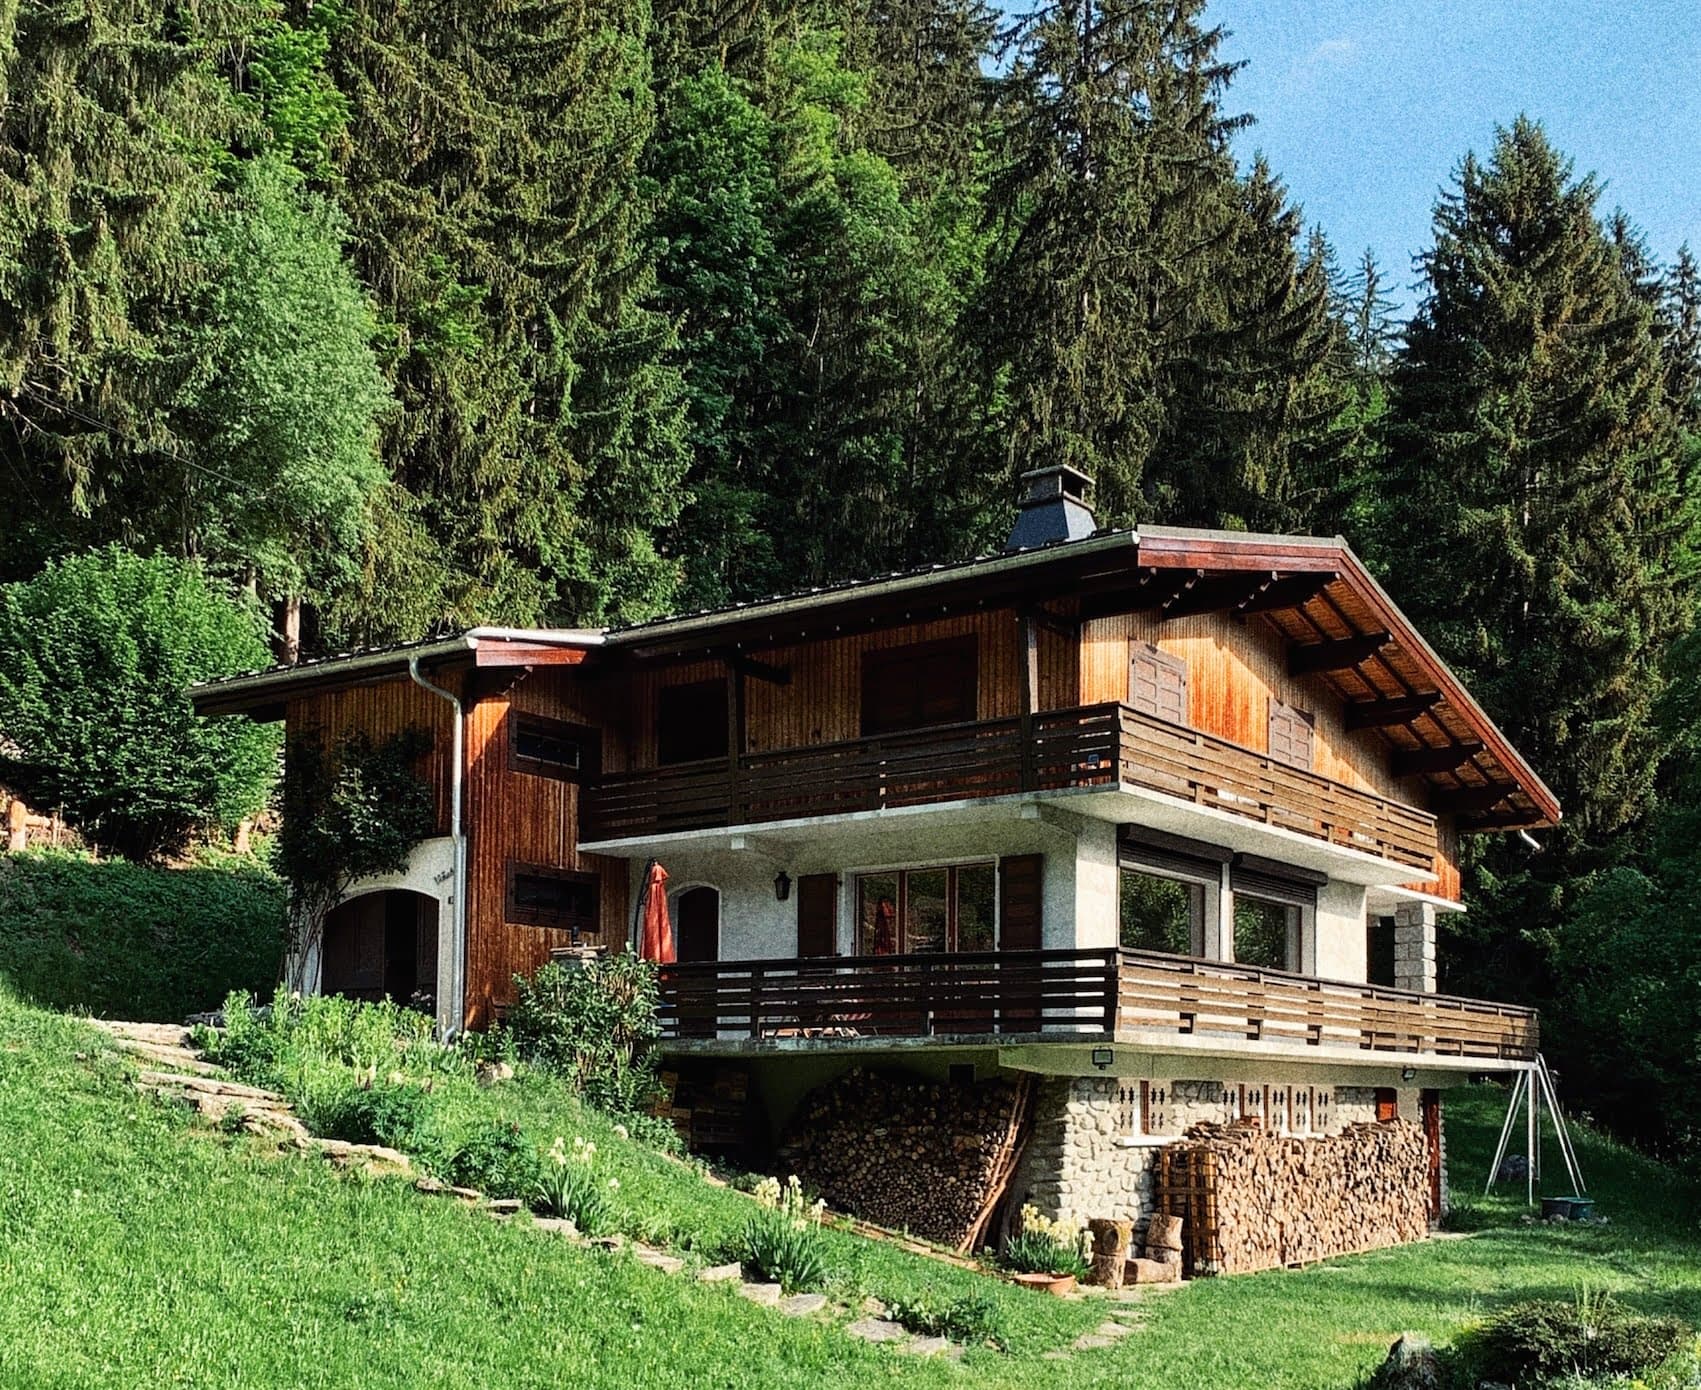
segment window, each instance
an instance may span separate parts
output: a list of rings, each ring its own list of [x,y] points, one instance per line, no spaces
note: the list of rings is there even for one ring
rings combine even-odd
[[[1392,988],[1396,983],[1395,920],[1392,916],[1371,917],[1367,922],[1367,983]]]
[[[595,773],[597,736],[594,730],[541,715],[514,711],[508,717],[510,737],[510,770],[577,781],[586,772]]]
[[[1292,766],[1309,769],[1314,765],[1314,732],[1313,715],[1271,698],[1269,703],[1268,752],[1272,758]]]
[[[1120,943],[1123,948],[1183,955],[1192,955],[1204,916],[1204,884],[1171,878],[1125,866],[1120,872]]]
[[[978,689],[978,641],[971,636],[864,653],[862,665],[861,734],[866,737],[937,725],[973,721],[977,715]]]
[[[1234,898],[1234,961],[1260,968],[1287,971],[1297,968],[1297,940],[1300,912],[1298,906],[1237,894]]]
[[[657,762],[662,765],[725,758],[728,754],[728,688],[726,680],[719,678],[661,687],[657,698]]]
[[[857,955],[876,955],[949,951],[990,951],[996,948],[996,875],[994,866],[989,863],[868,873],[857,876]]]
[[[1393,1088],[1376,1088],[1375,1095],[1376,1119],[1378,1123],[1390,1123],[1399,1120],[1398,1092]]]
[[[511,923],[568,931],[575,937],[597,934],[600,929],[600,882],[595,874],[545,867],[510,863],[508,867],[505,921]]]
[[[1188,723],[1188,690],[1186,665],[1180,658],[1146,643],[1135,643],[1130,658],[1129,701],[1135,708],[1170,722],[1184,725]]]

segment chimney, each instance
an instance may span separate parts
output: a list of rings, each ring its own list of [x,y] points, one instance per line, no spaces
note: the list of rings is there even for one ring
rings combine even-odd
[[[1058,542],[1085,539],[1098,529],[1093,513],[1083,499],[1091,480],[1087,475],[1070,466],[1059,464],[1030,471],[1020,476],[1026,492],[1019,504],[1018,516],[1004,548],[1006,552],[1038,547]]]

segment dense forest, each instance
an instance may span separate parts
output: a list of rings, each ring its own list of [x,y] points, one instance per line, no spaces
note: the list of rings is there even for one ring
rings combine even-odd
[[[191,0],[26,0],[4,12],[0,66],[0,584],[19,591],[91,553],[186,562],[288,655],[494,623],[604,623],[985,551],[1004,533],[1021,469],[1062,460],[1094,475],[1099,521],[1345,533],[1562,797],[1567,819],[1535,847],[1513,836],[1477,845],[1466,924],[1449,944],[1447,986],[1547,1004],[1550,1050],[1585,1103],[1648,1143],[1701,1152],[1678,1107],[1653,1104],[1701,1060],[1701,860],[1701,649],[1695,636],[1695,470],[1701,459],[1701,273],[1685,248],[1658,255],[1528,118],[1515,115],[1438,201],[1411,321],[1391,312],[1389,271],[1367,254],[1346,269],[1265,163],[1236,161],[1232,65],[1201,0],[1053,0],[1021,13],[958,0]],[[21,639],[54,608],[0,604],[0,630]],[[25,678],[0,675],[18,728]]]

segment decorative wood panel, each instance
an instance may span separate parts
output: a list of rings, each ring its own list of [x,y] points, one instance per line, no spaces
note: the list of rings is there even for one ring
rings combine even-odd
[[[452,712],[449,703],[406,679],[310,694],[290,699],[285,710],[286,734],[291,738],[315,729],[330,744],[349,731],[361,730],[378,742],[414,727],[430,731],[434,745],[418,771],[433,787],[436,806],[435,835],[446,835],[449,831],[452,730]]]

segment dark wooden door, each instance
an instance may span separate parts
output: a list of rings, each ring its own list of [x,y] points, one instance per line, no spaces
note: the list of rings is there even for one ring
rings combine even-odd
[[[1430,1219],[1438,1222],[1442,1214],[1442,1102],[1439,1090],[1425,1089],[1420,1092],[1421,1116],[1427,1147]]]
[[[677,958],[681,963],[714,961],[719,958],[720,896],[717,889],[705,886],[690,889],[679,895],[676,901]]]
[[[801,958],[837,955],[837,916],[838,877],[831,873],[802,875],[797,882],[797,908],[798,954]]]

